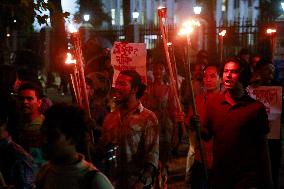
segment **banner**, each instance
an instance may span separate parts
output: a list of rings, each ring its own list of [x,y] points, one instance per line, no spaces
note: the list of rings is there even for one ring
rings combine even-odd
[[[280,139],[280,127],[281,123],[282,103],[282,87],[278,86],[260,86],[255,88],[249,87],[247,90],[250,96],[255,99],[260,101],[265,105],[268,116],[270,128],[270,132],[268,136],[269,139]]]
[[[124,70],[135,70],[138,72],[142,79],[143,83],[147,84],[145,83],[147,82],[146,71],[146,45],[143,43],[135,43],[119,42],[115,42],[112,49],[111,54],[111,63],[114,69],[113,82],[113,87],[119,73]]]

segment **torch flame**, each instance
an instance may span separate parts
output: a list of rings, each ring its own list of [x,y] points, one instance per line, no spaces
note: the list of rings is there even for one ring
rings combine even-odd
[[[160,6],[156,9],[161,10],[166,8],[167,7],[161,6]]]
[[[272,29],[270,28],[266,30],[266,33],[269,34],[276,33],[276,29]]]
[[[67,55],[66,58],[65,63],[68,64],[76,64],[76,59],[72,59],[72,57],[71,53],[68,52],[66,55]]]
[[[167,16],[167,8],[163,6],[160,6],[157,8],[158,12],[158,16],[161,18],[166,18]]]
[[[178,33],[178,35],[188,35],[192,33],[194,28],[194,27],[199,26],[200,26],[200,22],[195,20],[189,20],[191,21],[184,22],[182,25],[182,27]]]
[[[68,25],[68,29],[70,33],[76,33],[78,31],[73,24],[69,24],[71,25]]]
[[[219,34],[219,36],[220,36],[224,37],[226,34],[226,30],[222,30]]]

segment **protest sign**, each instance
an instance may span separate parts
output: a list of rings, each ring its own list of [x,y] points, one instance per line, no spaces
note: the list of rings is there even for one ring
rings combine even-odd
[[[139,74],[141,77],[143,82],[146,84],[146,47],[144,43],[135,43],[119,42],[115,42],[113,46],[113,48],[111,52],[111,65],[112,63],[114,69],[113,82],[113,86],[119,73],[124,70],[136,70]]]
[[[247,90],[250,96],[255,99],[260,101],[261,102],[265,105],[268,116],[270,128],[270,132],[268,136],[269,139],[280,139],[280,125],[281,121],[282,105],[282,87],[278,86],[260,86],[255,88],[251,87],[250,86]]]

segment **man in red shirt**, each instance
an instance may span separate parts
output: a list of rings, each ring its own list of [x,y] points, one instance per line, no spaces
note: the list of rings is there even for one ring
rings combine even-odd
[[[271,175],[270,164],[266,134],[269,132],[269,127],[267,114],[264,105],[248,96],[245,90],[249,81],[249,76],[246,72],[246,65],[237,59],[233,58],[228,60],[224,63],[222,80],[225,91],[217,95],[207,103],[204,124],[201,128],[203,136],[206,140],[213,137],[213,176],[212,180],[213,188],[221,189],[230,188],[271,188],[272,184]]]

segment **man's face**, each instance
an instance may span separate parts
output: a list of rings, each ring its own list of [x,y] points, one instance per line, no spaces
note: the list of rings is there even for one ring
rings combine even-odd
[[[94,89],[89,85],[86,83],[86,91],[89,98],[93,97],[94,93]]]
[[[129,98],[133,93],[134,95],[134,91],[131,87],[131,82],[132,78],[126,75],[121,74],[120,73],[115,82],[115,86],[114,95],[115,102],[119,104],[126,103],[128,102]]]
[[[41,100],[39,99],[38,98],[35,91],[31,89],[25,89],[27,90],[20,91],[19,94],[19,98],[22,112],[25,114],[30,114],[30,115],[38,112],[41,105]]]
[[[261,68],[260,73],[262,79],[264,83],[270,83],[271,81],[272,80],[273,80],[275,72],[275,66],[271,64],[266,64],[268,65],[265,65]]]
[[[208,66],[204,72],[203,78],[204,86],[207,91],[217,90],[220,86],[220,79],[218,74],[217,71],[216,67],[212,66]]]
[[[153,74],[155,79],[158,80],[163,79],[165,73],[165,69],[164,69],[163,65],[159,64],[154,64],[153,67]]]
[[[203,69],[202,65],[198,64],[196,65],[195,65],[193,73],[193,77],[196,79],[198,79],[202,78],[202,69]]]
[[[225,64],[223,74],[223,82],[224,88],[228,90],[238,88],[240,84],[239,79],[240,72],[239,74],[239,67],[238,63],[233,62],[229,62]]]
[[[261,56],[255,56],[252,58],[252,62],[251,63],[254,68],[258,62],[258,60],[259,62],[261,58],[259,57]]]
[[[242,54],[240,58],[246,62],[247,63],[248,63],[250,58],[250,54]]]

